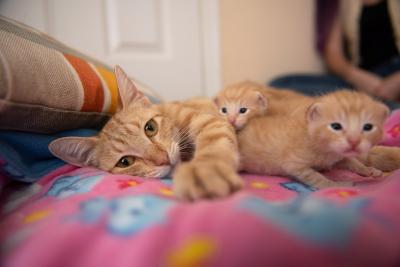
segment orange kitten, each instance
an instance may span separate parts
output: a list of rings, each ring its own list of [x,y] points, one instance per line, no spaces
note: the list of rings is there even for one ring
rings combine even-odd
[[[267,114],[288,114],[296,108],[302,101],[310,101],[311,97],[308,97],[290,90],[268,88],[256,83],[248,81],[244,81],[227,87],[219,92],[214,100],[221,114],[238,130],[242,129],[251,118]]]
[[[113,173],[127,174],[135,176],[154,177],[166,176],[173,171],[173,185],[175,193],[179,198],[190,199],[225,196],[242,186],[242,180],[236,173],[238,165],[238,152],[237,141],[234,130],[226,121],[218,116],[207,113],[202,114],[195,109],[186,107],[178,103],[166,103],[153,106],[141,92],[137,90],[133,83],[120,68],[116,67],[115,71],[120,95],[120,109],[109,121],[96,137],[66,137],[55,140],[49,146],[50,151],[56,156],[69,163],[79,166],[89,166]]]
[[[322,188],[341,184],[330,180],[317,171],[329,169],[334,166],[351,170],[363,176],[380,176],[383,172],[371,167],[367,167],[354,157],[367,154],[370,148],[381,141],[383,134],[382,126],[389,111],[387,107],[366,95],[352,91],[339,91],[316,98],[313,104],[304,106],[291,116],[279,115],[258,117],[249,121],[247,126],[238,133],[239,146],[241,158],[241,170],[265,174],[292,176],[304,183],[318,188]]]

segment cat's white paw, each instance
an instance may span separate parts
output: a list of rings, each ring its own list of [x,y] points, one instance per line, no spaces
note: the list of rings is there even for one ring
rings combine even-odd
[[[207,198],[224,197],[237,190],[243,186],[243,181],[231,166],[221,162],[216,163],[206,161],[208,162],[193,162],[183,163],[177,167],[173,177],[173,189],[175,194],[179,199],[190,200],[195,200],[203,198]]]

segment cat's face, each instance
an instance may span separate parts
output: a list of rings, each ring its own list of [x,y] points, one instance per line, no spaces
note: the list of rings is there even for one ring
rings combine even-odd
[[[242,83],[240,84],[231,86],[223,90],[216,96],[215,101],[221,115],[226,118],[229,122],[236,130],[240,130],[245,126],[249,119],[253,117],[261,115],[265,113],[267,106],[267,101],[264,96],[257,91],[252,88],[250,83]]]
[[[179,160],[179,135],[178,130],[170,119],[163,116],[151,106],[140,106],[134,104],[115,115],[103,129],[98,137],[97,144],[94,148],[93,152],[93,156],[97,161],[97,167],[112,173],[122,173],[147,177],[163,177],[170,173]]]
[[[158,111],[156,106],[150,104],[148,100],[133,84],[122,70],[116,68],[116,74],[120,93],[122,109],[113,116],[96,137],[68,137],[55,140],[49,146],[50,151],[58,157],[69,163],[80,166],[90,166],[114,173],[119,173],[149,177],[159,177],[166,176],[178,162],[180,157],[179,145],[181,134],[170,119],[164,116]]]
[[[326,149],[327,152],[333,152],[344,157],[351,157],[362,154],[366,154],[370,148],[381,141],[383,134],[383,124],[389,112],[388,108],[384,105],[363,94],[350,91],[339,91],[322,97],[308,109],[307,116],[309,133],[313,141],[317,145]]]

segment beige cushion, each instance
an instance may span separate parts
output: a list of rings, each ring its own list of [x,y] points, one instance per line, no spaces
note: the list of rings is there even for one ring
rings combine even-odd
[[[28,131],[32,132],[49,133],[79,128],[100,128],[116,110],[118,99],[118,92],[115,77],[111,68],[72,49],[46,35],[27,26],[0,16],[0,69],[0,129]],[[139,83],[138,87],[154,101],[159,100],[158,96],[152,91]]]

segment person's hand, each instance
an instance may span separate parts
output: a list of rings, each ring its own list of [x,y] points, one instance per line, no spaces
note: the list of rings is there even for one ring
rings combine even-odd
[[[349,71],[345,78],[347,82],[348,82],[354,86],[355,88],[359,90],[375,96],[379,96],[378,93],[378,89],[382,84],[382,78],[375,74],[361,69],[357,68],[354,67]]]
[[[382,98],[382,99],[391,100],[396,100],[399,98],[400,94],[400,71],[399,71],[383,79],[382,84],[377,87],[376,90],[376,95]]]

